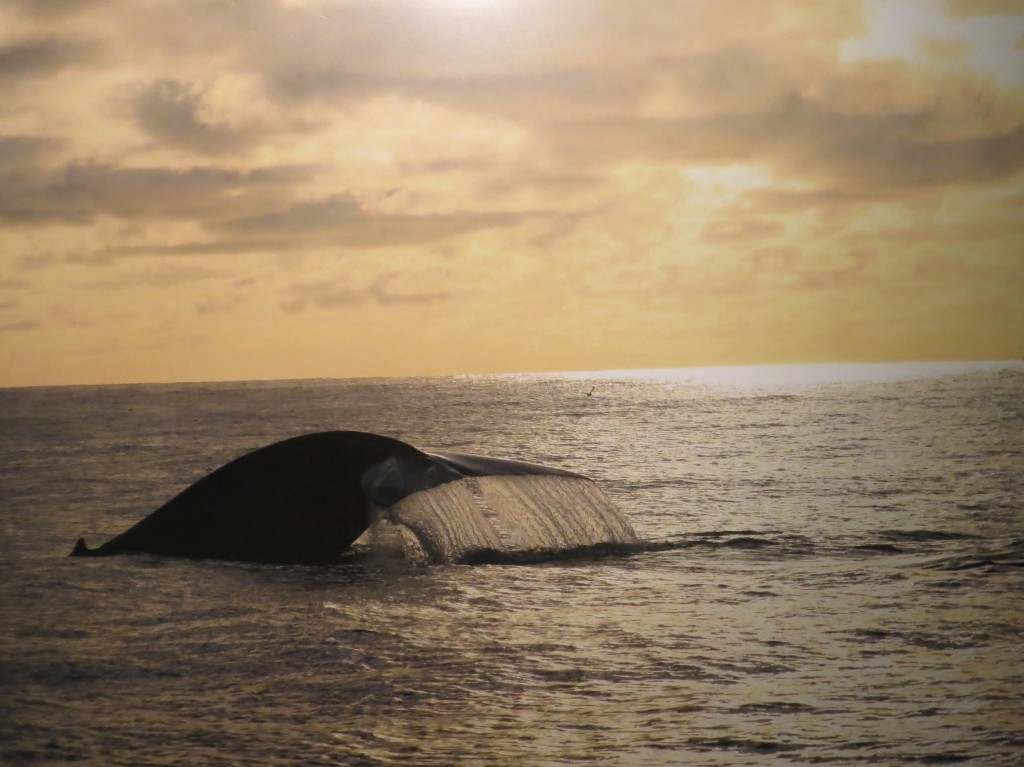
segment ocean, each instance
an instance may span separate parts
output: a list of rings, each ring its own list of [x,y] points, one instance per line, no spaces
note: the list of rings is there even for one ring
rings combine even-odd
[[[1024,362],[753,368],[418,378],[284,381],[0,389],[0,762],[7,765],[672,765],[933,764],[1020,765],[1024,760]],[[632,525],[642,543],[627,551],[494,564],[438,564],[372,554],[329,566],[276,566],[138,556],[68,558],[78,536],[96,545],[125,529],[204,474],[245,452],[295,434],[350,428],[385,434],[421,447],[523,459],[594,477]]]

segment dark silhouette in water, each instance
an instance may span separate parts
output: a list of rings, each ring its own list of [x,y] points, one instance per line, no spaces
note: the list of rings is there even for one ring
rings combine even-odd
[[[456,453],[427,454],[399,440],[369,433],[346,431],[335,431],[304,435],[275,443],[239,457],[202,478],[123,533],[93,550],[80,538],[71,556],[101,556],[136,553],[273,563],[316,563],[333,561],[365,531],[374,519],[374,507],[389,507],[409,495],[467,477],[544,474],[586,479],[572,472],[522,462]]]

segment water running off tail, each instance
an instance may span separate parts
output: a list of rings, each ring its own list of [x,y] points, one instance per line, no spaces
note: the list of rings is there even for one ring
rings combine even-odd
[[[469,477],[408,496],[382,512],[381,517],[368,531],[368,538],[375,545],[384,540],[404,548],[406,554],[423,558],[434,563],[459,563],[490,558],[511,560],[542,557],[563,552],[607,545],[631,546],[637,542],[636,535],[622,514],[596,484],[582,477],[551,475],[489,476]]]

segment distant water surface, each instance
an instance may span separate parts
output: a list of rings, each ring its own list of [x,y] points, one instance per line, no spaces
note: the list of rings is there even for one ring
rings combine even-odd
[[[5,764],[426,765],[1021,764],[1024,749],[1024,364],[991,363],[900,366],[824,366],[406,379],[288,381],[0,390],[0,762]],[[381,556],[330,567],[275,567],[137,556],[95,560],[66,557],[80,534],[96,544],[124,529],[200,476],[246,451],[295,434],[338,428],[369,430],[430,448],[521,458],[594,476],[646,540],[672,543],[665,551],[525,565],[427,566]]]

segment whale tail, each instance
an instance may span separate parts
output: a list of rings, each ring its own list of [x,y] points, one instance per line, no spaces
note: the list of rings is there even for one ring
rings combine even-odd
[[[94,549],[79,538],[70,556],[95,557],[135,553],[282,564],[335,562],[373,524],[375,506],[385,510],[389,522],[406,529],[399,537],[431,561],[450,563],[465,561],[473,551],[521,552],[560,551],[604,543],[632,543],[637,539],[628,522],[591,479],[563,469],[463,453],[425,453],[399,440],[366,432],[330,431],[296,436],[247,453],[204,476],[128,529]]]
[[[97,556],[97,550],[88,548],[84,538],[79,538],[72,551],[69,556]]]

